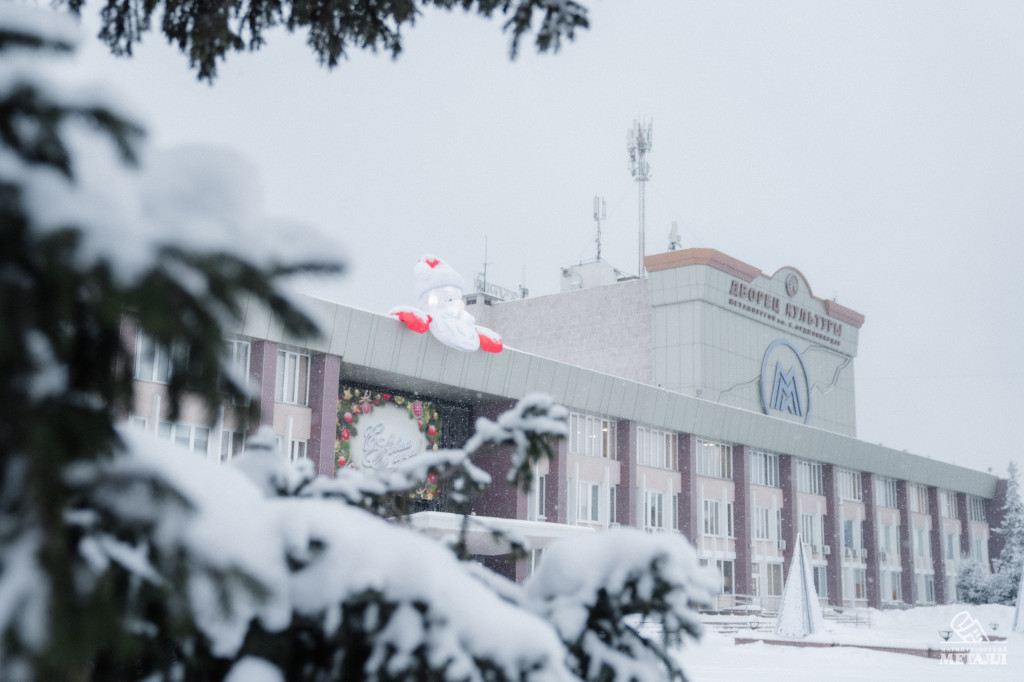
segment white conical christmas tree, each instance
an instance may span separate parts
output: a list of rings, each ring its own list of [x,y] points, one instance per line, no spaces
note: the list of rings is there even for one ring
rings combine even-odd
[[[800,535],[797,535],[796,549],[782,596],[782,606],[776,622],[775,633],[786,637],[801,637],[824,631],[824,621],[818,596],[813,583],[811,563]]]
[[[1022,608],[1022,602],[1024,602],[1024,567],[1022,567],[1020,583],[1018,587],[1015,612],[1014,618],[1012,626],[1012,631],[1017,632],[1024,633],[1024,608]]]

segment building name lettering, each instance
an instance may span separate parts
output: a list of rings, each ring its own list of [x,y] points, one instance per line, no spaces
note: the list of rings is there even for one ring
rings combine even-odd
[[[779,297],[733,278],[730,289],[730,304],[779,324],[787,326],[797,331],[826,341],[834,345],[839,345],[838,337],[843,336],[843,324],[830,317],[818,314],[794,303],[782,301]]]

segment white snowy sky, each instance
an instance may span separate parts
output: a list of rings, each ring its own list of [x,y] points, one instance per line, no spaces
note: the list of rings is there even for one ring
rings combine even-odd
[[[627,169],[626,132],[636,118],[653,119],[652,180],[648,186],[647,252],[665,251],[671,222],[678,221],[684,246],[713,247],[770,273],[787,264],[802,271],[817,296],[833,299],[866,315],[856,367],[859,438],[1004,475],[1010,457],[1022,461],[1015,427],[1024,410],[1021,304],[1024,294],[1016,268],[1024,242],[1024,6],[1019,2],[924,1],[738,2],[587,0],[592,26],[555,56],[535,56],[528,42],[517,62],[509,62],[501,21],[431,10],[405,33],[405,51],[396,63],[385,55],[355,53],[333,73],[319,67],[301,36],[273,30],[260,53],[231,55],[212,87],[197,81],[186,60],[152,33],[131,59],[114,59],[96,39],[83,42],[83,73],[113,80],[146,122],[156,145],[212,144],[242,151],[261,174],[266,211],[311,224],[339,239],[350,267],[343,281],[317,291],[319,295],[377,312],[412,302],[412,264],[425,251],[449,260],[468,280],[482,267],[487,241],[490,281],[513,289],[523,282],[535,296],[557,291],[560,266],[594,258],[593,196],[607,200],[602,256],[625,271],[636,269],[637,191]],[[96,33],[96,0],[85,9],[88,33]]]

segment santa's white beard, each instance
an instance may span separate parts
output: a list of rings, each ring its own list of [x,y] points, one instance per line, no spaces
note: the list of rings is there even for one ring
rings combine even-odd
[[[474,351],[480,348],[479,336],[473,323],[466,320],[462,317],[444,313],[439,310],[431,311],[430,332],[440,341],[446,345],[464,351]]]

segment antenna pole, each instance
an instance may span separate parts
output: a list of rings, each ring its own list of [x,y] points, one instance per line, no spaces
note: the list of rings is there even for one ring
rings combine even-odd
[[[638,262],[638,277],[645,277],[644,261],[645,251],[645,186],[650,177],[650,166],[646,157],[652,146],[652,122],[645,124],[634,120],[634,124],[627,134],[627,149],[629,154],[631,175],[638,184],[639,216]]]
[[[601,261],[601,221],[606,218],[606,204],[602,197],[594,196],[594,211],[593,216],[597,226],[596,241],[596,260]]]

